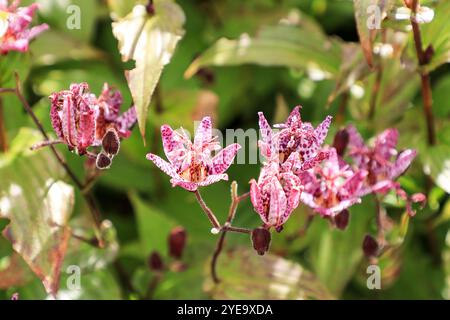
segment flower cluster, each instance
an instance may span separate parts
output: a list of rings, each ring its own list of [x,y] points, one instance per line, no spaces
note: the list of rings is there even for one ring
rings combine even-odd
[[[182,129],[175,131],[168,125],[161,126],[161,133],[165,154],[170,163],[151,153],[147,154],[147,159],[153,161],[160,169],[171,177],[172,186],[179,186],[189,191],[196,191],[198,187],[206,186],[221,180],[227,180],[228,176],[225,172],[231,164],[240,148],[240,144],[232,144],[222,150],[216,136],[212,136],[212,123],[210,117],[204,117],[201,122],[196,131],[193,144],[186,132]],[[213,152],[217,153],[213,156]]]
[[[396,147],[398,140],[398,130],[394,129],[388,129],[375,137],[373,144],[369,145],[364,144],[364,141],[354,126],[349,126],[345,129],[348,135],[348,154],[352,159],[355,166],[367,172],[367,174],[363,182],[363,190],[360,191],[362,195],[370,193],[386,194],[389,190],[394,190],[398,197],[406,201],[406,206],[407,212],[411,215],[415,214],[411,204],[413,202],[419,202],[423,204],[425,201],[425,196],[420,193],[414,194],[410,198],[395,180],[406,171],[416,156],[416,151],[411,149],[407,149],[401,152],[396,151]]]
[[[265,160],[258,181],[252,180],[250,192],[251,200],[255,210],[260,216],[266,228],[274,227],[277,231],[281,231],[282,227],[292,212],[299,204],[304,187],[302,179],[303,173],[314,168],[323,160],[328,158],[329,151],[321,149],[331,123],[331,117],[327,117],[316,129],[309,123],[302,121],[300,114],[300,107],[296,107],[291,113],[285,123],[277,125],[278,131],[274,132],[261,112],[259,115],[259,122],[262,139],[258,143],[261,154]]]
[[[424,194],[414,194],[410,198],[395,179],[404,173],[416,155],[416,151],[408,149],[398,153],[395,149],[398,137],[397,130],[389,129],[377,136],[373,145],[367,145],[353,126],[337,131],[332,146],[323,146],[331,123],[330,115],[316,127],[307,122],[303,122],[300,113],[300,107],[295,107],[285,122],[271,127],[261,111],[259,115],[259,122],[261,137],[257,145],[264,161],[258,178],[250,181],[250,200],[263,223],[261,227],[248,231],[251,235],[253,245],[258,254],[264,254],[269,248],[271,236],[270,228],[280,232],[293,211],[302,203],[310,207],[314,212],[327,219],[337,228],[345,229],[349,220],[349,207],[360,202],[362,197],[371,193],[384,194],[391,190],[395,190],[396,194],[406,201],[407,212],[413,216],[412,202],[425,202]],[[212,125],[209,117],[204,117],[198,128],[193,143],[184,130],[175,131],[166,124],[161,127],[163,146],[168,162],[153,154],[148,154],[147,158],[152,161],[163,171],[170,176],[173,186],[180,186],[189,191],[197,191],[198,187],[206,186],[218,181],[229,179],[225,173],[240,148],[239,144],[233,144],[222,150],[216,138],[212,136]],[[209,209],[203,203],[202,207],[210,215]],[[238,228],[239,233],[244,231]]]
[[[0,54],[4,55],[11,51],[15,51],[26,52],[28,49],[29,41],[34,38],[42,32],[48,29],[48,24],[43,24],[30,28],[30,24],[39,5],[35,3],[27,7],[19,7],[19,0],[14,1],[8,6],[8,0],[0,0]]]
[[[80,155],[91,154],[87,149],[90,147],[102,147],[103,150],[97,156],[97,166],[101,169],[108,168],[114,156],[118,153],[120,146],[120,139],[129,137],[131,128],[136,121],[136,112],[133,106],[127,111],[119,116],[120,107],[122,103],[122,97],[120,92],[111,88],[105,82],[102,92],[98,98],[89,91],[89,87],[87,83],[71,84],[70,90],[64,90],[53,94],[49,97],[51,101],[51,108],[50,113],[52,125],[59,139],[68,146],[70,150],[75,152]]]

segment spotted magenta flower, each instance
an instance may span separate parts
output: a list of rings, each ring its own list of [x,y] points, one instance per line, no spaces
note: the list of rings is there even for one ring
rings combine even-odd
[[[321,150],[321,146],[325,139],[332,119],[329,115],[316,129],[310,123],[301,121],[300,108],[298,105],[291,113],[285,123],[276,125],[273,127],[280,129],[276,132],[273,131],[262,112],[258,112],[260,130],[262,138],[258,143],[261,154],[267,161],[276,161],[281,164],[289,159],[291,162],[295,160],[295,167],[299,170],[306,170],[313,167],[318,163],[327,158],[327,153]]]
[[[33,17],[39,5],[35,3],[27,7],[19,7],[20,0],[13,1],[9,6],[8,4],[8,0],[0,0],[0,54],[4,55],[11,51],[27,52],[28,48],[30,39],[31,40],[44,31],[48,29],[48,24],[43,24],[30,28]]]
[[[169,163],[158,156],[151,153],[147,154],[147,159],[151,161],[160,169],[171,177],[171,182],[174,187],[179,186],[189,191],[196,191],[198,187],[206,186],[221,180],[227,180],[228,176],[225,172],[230,166],[241,146],[238,144],[232,144],[221,150],[217,137],[212,135],[212,123],[210,117],[204,117],[198,127],[195,134],[194,142],[191,141],[187,133],[183,130],[174,131],[170,126],[164,124],[161,128],[161,133],[164,150]],[[211,156],[213,152],[217,152],[215,156]]]
[[[322,217],[333,218],[345,209],[357,203],[361,202],[360,196],[362,196],[361,189],[368,172],[364,170],[353,171],[349,165],[340,160],[335,149],[331,148],[329,151],[329,158],[320,165],[310,170],[301,173],[300,178],[304,187],[301,197],[301,201],[320,214]]]
[[[262,168],[257,182],[253,178],[250,182],[250,198],[255,210],[260,216],[266,228],[274,227],[277,231],[281,231],[283,225],[287,220],[292,212],[299,204],[300,196],[302,187],[300,179],[290,171],[285,172],[281,172],[278,163],[274,162],[270,162]]]
[[[372,192],[377,193],[384,194],[393,189],[399,197],[407,201],[407,211],[412,215],[415,214],[411,208],[411,202],[419,202],[424,203],[426,197],[422,194],[415,194],[409,198],[406,193],[395,180],[406,171],[416,156],[416,151],[409,148],[399,153],[396,149],[399,134],[397,129],[388,129],[375,137],[373,145],[365,145],[363,139],[354,126],[348,126],[347,130],[349,137],[348,145],[349,149],[349,154],[356,166],[368,173],[364,182],[365,188],[362,192],[363,194]]]
[[[136,121],[136,113],[134,107],[131,108],[126,112],[119,116],[120,105],[122,104],[122,97],[119,91],[112,89],[106,83],[98,100],[90,91],[87,83],[71,84],[70,90],[64,90],[53,94],[49,97],[51,101],[51,108],[50,113],[52,125],[58,137],[68,146],[70,150],[82,155],[87,154],[87,148],[92,147],[102,146],[108,154],[115,155],[118,151],[120,142],[119,138],[127,138],[130,134],[130,130]]]

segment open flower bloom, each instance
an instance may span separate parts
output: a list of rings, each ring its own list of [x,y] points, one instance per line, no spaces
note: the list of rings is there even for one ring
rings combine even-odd
[[[296,175],[291,172],[281,172],[278,163],[272,162],[263,167],[257,182],[253,178],[250,182],[250,198],[255,210],[260,216],[266,228],[273,227],[278,231],[281,231],[283,225],[287,220],[294,209],[298,207],[301,191],[301,185],[300,180]]]
[[[72,84],[69,90],[64,90],[53,94],[49,97],[51,101],[51,107],[50,114],[53,127],[57,135],[69,148],[81,155],[86,154],[88,147],[102,146],[102,141],[107,131],[111,130],[121,138],[127,138],[130,134],[130,129],[136,121],[136,113],[133,107],[119,117],[119,111],[122,100],[120,92],[113,90],[105,83],[102,93],[98,99],[89,91],[89,87],[87,83],[80,84]]]
[[[424,202],[426,197],[422,194],[416,194],[409,198],[406,193],[395,180],[407,170],[413,160],[416,156],[416,151],[411,149],[407,149],[399,153],[396,149],[398,138],[398,129],[387,129],[375,138],[373,145],[365,145],[363,140],[355,127],[351,126],[346,128],[349,135],[349,154],[358,168],[367,171],[367,176],[364,182],[363,195],[371,192],[384,194],[391,190],[395,190],[396,194],[401,198],[407,202],[407,210],[412,216],[414,213],[411,208],[411,202]]]
[[[212,136],[212,123],[210,117],[204,117],[197,129],[195,135],[194,142],[192,142],[187,134],[184,130],[174,131],[169,125],[162,125],[161,131],[163,146],[168,162],[158,156],[151,153],[147,154],[147,159],[153,161],[160,169],[171,177],[171,182],[173,186],[179,186],[189,191],[196,191],[198,187],[206,186],[221,180],[227,180],[228,176],[225,172],[231,164],[240,148],[240,144],[232,144],[220,151],[221,147],[216,136]],[[217,152],[215,156],[211,154]]]
[[[306,170],[313,167],[318,163],[327,158],[327,153],[321,150],[321,146],[325,140],[331,121],[330,115],[315,129],[310,123],[302,122],[300,114],[300,108],[298,105],[291,113],[285,123],[273,126],[280,129],[278,132],[274,132],[268,123],[262,112],[258,112],[260,130],[262,138],[258,143],[262,156],[269,162],[275,161],[281,164],[290,159],[290,161],[296,161],[295,167],[299,170]]]
[[[26,52],[28,49],[29,41],[34,38],[42,32],[48,29],[48,24],[43,24],[30,28],[28,28],[39,5],[35,3],[27,7],[18,7],[20,1],[17,0],[13,1],[8,7],[8,0],[0,0],[0,54],[6,54],[10,51],[15,51]]]
[[[349,165],[340,160],[335,149],[331,148],[329,151],[329,159],[322,164],[310,170],[301,173],[300,178],[304,189],[301,195],[301,201],[319,213],[324,217],[330,217],[332,218],[343,210],[357,203],[361,202],[361,189],[367,174],[366,170],[359,170],[355,172],[351,169]]]

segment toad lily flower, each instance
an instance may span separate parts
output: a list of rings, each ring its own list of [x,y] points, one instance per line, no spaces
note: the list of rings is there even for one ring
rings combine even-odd
[[[292,212],[299,204],[301,189],[300,179],[291,172],[280,172],[279,165],[275,162],[271,162],[262,168],[260,175],[257,183],[253,178],[250,182],[250,198],[255,210],[260,216],[266,228],[274,227],[277,231],[281,231],[283,225],[287,220]]]
[[[333,218],[343,210],[357,203],[361,202],[360,196],[363,183],[367,175],[366,170],[361,170],[354,172],[349,165],[343,163],[339,158],[335,149],[331,148],[329,152],[329,158],[323,164],[301,174],[300,178],[304,186],[304,190],[301,195],[301,201],[320,214],[322,217]]]
[[[268,161],[276,161],[281,164],[290,158],[290,161],[297,160],[296,167],[300,170],[306,170],[313,167],[321,161],[327,158],[327,153],[320,150],[321,146],[325,140],[331,121],[330,115],[315,129],[310,123],[302,122],[300,114],[300,108],[298,105],[291,113],[285,123],[273,126],[279,128],[279,132],[274,132],[268,123],[262,112],[258,112],[259,118],[259,123],[262,139],[258,143],[262,155]],[[294,155],[295,159],[290,156]]]
[[[212,137],[212,123],[210,117],[204,117],[201,122],[196,131],[194,142],[192,142],[187,134],[184,130],[175,131],[168,125],[161,126],[161,133],[164,151],[169,162],[151,153],[147,154],[147,159],[152,161],[154,164],[171,177],[171,182],[174,187],[179,186],[189,191],[196,191],[199,187],[206,186],[221,180],[228,180],[228,175],[224,173],[229,167],[233,161],[239,149],[241,148],[239,144],[232,144],[222,150],[216,136]],[[213,151],[219,152],[213,157],[212,154]]]
[[[26,52],[28,49],[29,41],[34,38],[42,32],[48,29],[48,24],[43,24],[30,28],[28,28],[39,5],[35,3],[27,7],[18,7],[20,1],[18,0],[13,1],[11,5],[8,6],[8,0],[0,0],[0,54],[4,55],[11,51],[15,51]]]
[[[102,93],[98,99],[89,91],[89,87],[87,83],[72,84],[69,90],[64,90],[53,94],[49,97],[51,101],[51,107],[50,114],[53,128],[60,140],[72,150],[81,155],[88,154],[87,148],[102,146],[105,152],[100,158],[109,163],[106,158],[112,161],[112,157],[118,153],[120,144],[120,138],[125,138],[129,137],[131,128],[136,121],[136,113],[134,107],[131,108],[126,112],[119,116],[119,110],[122,103],[122,97],[119,91],[113,90],[105,83]]]
[[[395,190],[398,196],[407,202],[407,210],[412,216],[414,213],[411,208],[411,202],[420,202],[424,203],[426,197],[422,194],[416,194],[409,198],[406,193],[395,180],[407,170],[413,160],[416,156],[416,151],[411,149],[407,149],[399,153],[396,149],[398,138],[398,130],[394,129],[387,129],[375,138],[373,145],[367,146],[354,126],[350,126],[346,129],[349,135],[349,154],[352,158],[356,166],[368,172],[365,182],[365,189],[362,194],[371,192],[384,194],[391,190]]]

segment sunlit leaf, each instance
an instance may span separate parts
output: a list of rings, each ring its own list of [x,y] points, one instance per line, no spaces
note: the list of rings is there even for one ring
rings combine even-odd
[[[114,36],[118,39],[120,52],[124,61],[135,60],[135,68],[127,72],[127,77],[130,90],[136,107],[141,135],[145,137],[145,124],[147,117],[148,107],[164,66],[169,63],[177,44],[184,33],[183,26],[185,19],[184,13],[178,5],[170,0],[160,0],[154,2],[154,15],[147,13],[145,6],[139,5],[135,6],[132,12],[124,18],[112,23]]]
[[[8,219],[10,223],[3,231],[3,235],[11,242],[15,251],[19,253],[36,275],[42,280],[47,292],[55,294],[58,290],[61,267],[70,237],[70,230],[66,224],[73,210],[74,192],[73,187],[61,181],[64,176],[61,167],[48,150],[32,152],[28,148],[40,138],[40,133],[27,129],[22,129],[13,142],[10,153],[6,153],[0,157],[0,178],[2,182],[0,186],[0,217]]]
[[[210,293],[214,299],[245,299],[256,300],[261,299],[265,300],[284,299],[298,299],[302,300],[306,299],[323,300],[333,299],[333,297],[313,274],[298,263],[270,254],[266,254],[262,256],[257,255],[253,250],[242,248],[225,253],[218,264],[218,271],[220,274],[221,282],[217,285],[213,286],[208,274],[207,285]]]

